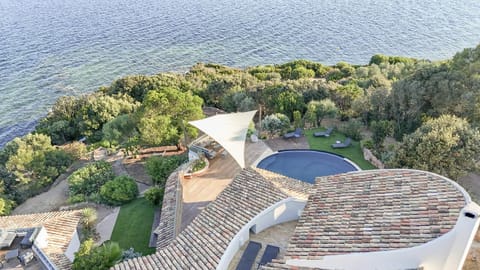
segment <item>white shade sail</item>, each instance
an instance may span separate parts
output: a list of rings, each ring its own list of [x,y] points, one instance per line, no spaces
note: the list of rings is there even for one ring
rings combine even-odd
[[[188,122],[202,131],[212,138],[224,148],[235,160],[239,164],[241,168],[245,168],[244,151],[245,143],[248,127],[252,119],[256,112],[256,109],[255,111],[217,115],[200,120]]]

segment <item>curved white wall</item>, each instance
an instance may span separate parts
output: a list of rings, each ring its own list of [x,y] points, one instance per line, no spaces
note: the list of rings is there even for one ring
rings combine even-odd
[[[471,202],[461,211],[455,226],[451,231],[436,239],[419,246],[409,248],[378,252],[352,253],[350,254],[326,256],[321,260],[287,260],[286,263],[291,266],[308,267],[313,267],[333,269],[354,270],[367,270],[380,269],[384,270],[411,269],[416,269],[421,266],[425,270],[461,270],[472,241],[478,228],[479,224],[480,207],[475,203]],[[474,214],[474,218],[465,216],[466,213]]]
[[[300,216],[306,204],[306,201],[296,199],[290,197],[271,206],[263,211],[242,227],[238,233],[234,237],[225,251],[216,269],[220,270],[223,269],[227,269],[231,261],[240,248],[249,238],[249,233],[251,228],[254,233],[258,233],[272,226],[283,223],[288,221],[297,220]]]

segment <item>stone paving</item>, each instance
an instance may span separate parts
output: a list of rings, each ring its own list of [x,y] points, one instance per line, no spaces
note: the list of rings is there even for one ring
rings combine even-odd
[[[289,241],[293,234],[297,224],[297,221],[291,221],[289,222],[283,223],[269,228],[257,234],[250,234],[250,241],[258,242],[262,244],[262,248],[259,253],[255,261],[257,262],[261,260],[260,259],[267,245],[268,244],[276,246],[280,248],[280,252],[277,258],[283,257],[287,248]],[[248,240],[240,249],[234,257],[231,262],[228,268],[230,270],[235,269],[248,243]],[[257,269],[256,263],[252,269]]]

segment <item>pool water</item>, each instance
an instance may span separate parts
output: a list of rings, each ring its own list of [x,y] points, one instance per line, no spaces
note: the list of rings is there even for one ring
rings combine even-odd
[[[359,167],[352,162],[339,155],[326,152],[310,150],[284,150],[268,156],[258,163],[257,167],[296,179],[314,184],[316,177],[325,176],[360,170]]]

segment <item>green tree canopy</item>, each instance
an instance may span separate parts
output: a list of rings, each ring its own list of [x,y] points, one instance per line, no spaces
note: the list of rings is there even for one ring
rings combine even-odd
[[[404,137],[402,144],[396,153],[392,165],[395,167],[403,167],[419,169],[433,172],[450,177],[454,179],[468,171],[473,169],[480,153],[480,134],[478,130],[471,127],[469,123],[465,120],[451,115],[443,115],[438,118],[429,120],[425,123],[413,133]]]
[[[185,155],[179,155],[177,156],[169,156],[161,157],[153,156],[147,159],[145,166],[147,173],[151,176],[154,183],[159,186],[163,187],[167,179],[174,170],[188,159]]]
[[[334,102],[329,99],[324,99],[320,101],[311,100],[307,105],[307,111],[305,117],[309,122],[314,124],[316,126],[321,126],[321,121],[326,117],[334,117],[336,114],[338,110]]]
[[[280,113],[276,113],[276,114],[269,115],[264,118],[262,122],[262,128],[267,131],[271,134],[280,133],[285,131],[290,128],[290,122],[289,118],[285,115]]]
[[[76,171],[71,175],[67,179],[69,186],[69,190],[70,196],[80,195],[89,196],[92,194],[100,192],[100,188],[107,182],[111,180],[115,177],[112,166],[108,163],[104,161],[99,161],[89,164],[82,168]]]
[[[140,137],[144,144],[151,145],[176,144],[184,131],[191,136],[196,136],[197,130],[187,125],[187,121],[197,120],[203,118],[203,113],[201,108],[202,104],[202,99],[188,92],[182,92],[176,89],[170,87],[150,91],[145,98],[139,113],[139,127]]]

